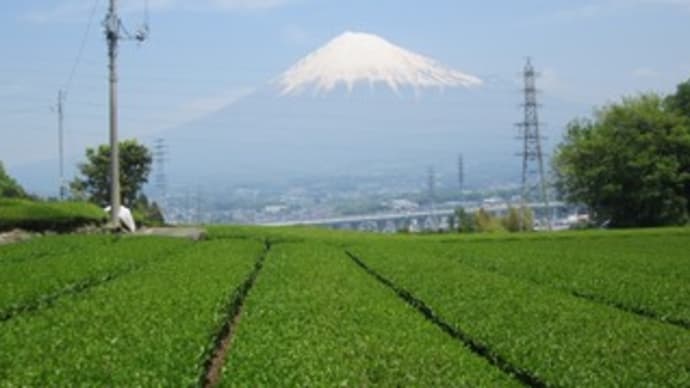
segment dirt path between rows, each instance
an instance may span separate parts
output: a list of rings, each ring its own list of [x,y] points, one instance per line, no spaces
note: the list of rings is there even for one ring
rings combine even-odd
[[[213,387],[217,386],[222,376],[223,367],[226,361],[230,349],[243,312],[243,306],[239,310],[227,327],[227,332],[222,334],[222,339],[213,353],[209,367],[205,377],[204,388]]]
[[[208,359],[205,364],[205,371],[199,384],[205,388],[217,386],[222,376],[222,372],[232,346],[233,339],[237,330],[244,308],[244,304],[246,299],[254,285],[258,276],[271,249],[271,242],[265,241],[264,250],[258,258],[252,271],[247,278],[234,294],[229,306],[228,313],[228,319],[222,327],[216,337],[215,344],[215,348]]]

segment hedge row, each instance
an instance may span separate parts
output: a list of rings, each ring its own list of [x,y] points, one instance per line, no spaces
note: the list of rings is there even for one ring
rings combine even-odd
[[[107,214],[96,205],[80,202],[40,202],[17,199],[0,199],[0,231],[19,229],[38,232],[49,230],[57,232],[67,232],[88,225],[102,225],[107,219]]]

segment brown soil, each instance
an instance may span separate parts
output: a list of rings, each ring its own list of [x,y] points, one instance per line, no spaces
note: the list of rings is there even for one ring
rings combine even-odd
[[[240,309],[230,323],[228,321],[223,329],[224,336],[215,350],[211,359],[211,361],[204,379],[204,388],[208,388],[217,386],[222,376],[222,370],[232,345],[232,341],[240,320],[242,313],[242,307]]]

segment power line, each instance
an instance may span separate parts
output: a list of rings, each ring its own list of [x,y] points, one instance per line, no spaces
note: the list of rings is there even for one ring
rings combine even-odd
[[[58,131],[57,141],[59,164],[59,186],[58,193],[60,200],[64,200],[67,192],[64,171],[64,103],[71,86],[78,67],[80,63],[86,43],[91,27],[99,1],[100,0],[94,0],[89,19],[79,47],[77,55],[67,79],[62,89],[58,90],[58,94],[56,108],[58,124],[57,123]]]
[[[85,31],[82,38],[76,58],[73,65],[66,82],[63,88],[65,96],[69,93],[70,88],[78,67],[81,62],[82,57],[91,28],[100,0],[94,0],[93,4]]]

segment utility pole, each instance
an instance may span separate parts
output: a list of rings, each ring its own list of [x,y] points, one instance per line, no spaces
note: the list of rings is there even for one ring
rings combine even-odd
[[[110,0],[108,13],[104,22],[105,28],[106,38],[108,45],[109,67],[109,122],[110,148],[111,152],[110,159],[110,164],[111,224],[115,226],[119,225],[119,218],[121,196],[120,195],[119,158],[117,100],[117,50],[120,33],[121,21],[117,15],[116,0]]]
[[[437,228],[437,224],[435,216],[435,187],[436,183],[435,171],[433,166],[428,166],[428,192],[430,204],[430,216],[432,224],[432,227],[435,231]]]
[[[64,112],[63,108],[65,96],[64,92],[61,88],[58,92],[57,104],[58,124],[58,145],[59,167],[59,196],[60,200],[64,200],[66,195],[66,191],[64,175],[64,149],[63,145],[64,127]]]
[[[517,124],[521,132],[519,138],[522,143],[522,152],[518,154],[522,159],[520,231],[525,229],[524,218],[527,203],[532,198],[540,197],[547,215],[547,228],[551,230],[550,212],[544,173],[543,155],[541,145],[540,124],[538,116],[538,110],[536,80],[537,75],[529,57],[523,71],[524,85],[524,118],[522,122]]]
[[[462,202],[464,198],[463,196],[464,184],[464,157],[462,153],[460,153],[458,157],[458,181],[459,185],[460,201]]]
[[[119,165],[118,120],[117,87],[118,82],[117,71],[117,64],[118,44],[120,39],[136,40],[142,42],[148,37],[148,25],[146,24],[133,36],[129,35],[123,30],[121,21],[117,13],[117,0],[110,0],[107,14],[103,23],[108,47],[109,65],[109,127],[110,147],[111,151],[110,158],[110,179],[111,209],[111,223],[113,227],[119,225],[119,215],[121,200]]]

